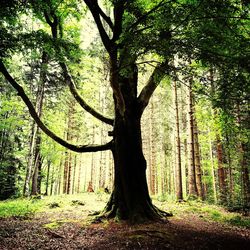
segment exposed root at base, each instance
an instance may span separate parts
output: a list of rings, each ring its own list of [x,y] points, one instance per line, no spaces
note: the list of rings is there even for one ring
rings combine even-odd
[[[113,219],[117,222],[125,221],[131,224],[139,224],[156,221],[161,222],[166,222],[167,220],[166,216],[167,217],[173,216],[173,214],[162,210],[153,205],[152,206],[147,208],[148,209],[142,209],[132,212],[131,211],[129,216],[128,214],[130,213],[123,211],[125,210],[122,211],[115,205],[112,206],[104,209],[104,211],[93,215],[98,215],[94,217],[91,223],[103,223],[104,221]]]

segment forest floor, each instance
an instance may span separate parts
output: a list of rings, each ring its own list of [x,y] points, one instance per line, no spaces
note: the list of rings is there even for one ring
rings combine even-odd
[[[129,249],[157,250],[166,249],[238,249],[236,250],[250,249],[250,217],[243,217],[239,214],[226,212],[223,208],[213,206],[200,203],[193,204],[185,203],[153,202],[158,206],[167,211],[172,211],[174,215],[168,218],[166,222],[149,223],[138,225],[130,225],[124,222],[118,223],[114,221],[93,221],[94,216],[89,216],[97,210],[103,208],[107,199],[106,195],[82,194],[84,195],[61,197],[58,201],[58,198],[51,198],[42,200],[29,200],[24,206],[27,212],[21,213],[24,209],[16,211],[16,215],[9,215],[7,210],[4,217],[4,209],[20,209],[21,205],[14,202],[0,203],[0,250],[6,250],[31,249],[35,250],[50,249],[91,249],[95,250],[102,249],[116,250]]]

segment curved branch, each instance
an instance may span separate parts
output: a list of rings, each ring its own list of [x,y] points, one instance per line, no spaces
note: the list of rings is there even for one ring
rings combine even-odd
[[[106,15],[102,9],[100,8],[98,4],[97,5],[99,13],[101,16],[106,22],[109,26],[112,31],[114,29],[114,25],[110,17]]]
[[[138,103],[140,108],[140,112],[143,113],[144,110],[148,104],[150,99],[156,88],[159,84],[166,74],[165,70],[168,65],[168,63],[169,62],[165,61],[163,62],[157,66],[156,66],[147,83],[141,91],[141,92],[138,98]]]
[[[114,121],[111,119],[106,117],[99,113],[87,104],[82,98],[77,91],[73,80],[71,76],[65,63],[63,62],[59,62],[60,65],[63,72],[64,77],[66,82],[70,89],[71,94],[73,95],[76,100],[80,105],[80,106],[96,118],[107,124],[112,125]],[[57,34],[57,24],[55,27],[55,32],[53,33],[53,24],[50,20],[47,13],[45,12],[44,12],[47,23],[51,26],[52,35],[55,40],[56,38],[56,36],[54,34]],[[55,14],[54,19],[54,20],[58,20],[58,18]],[[60,54],[60,51],[57,47],[56,49]],[[46,17],[47,14],[47,19]]]
[[[114,120],[110,118],[108,118],[99,113],[87,104],[82,98],[77,91],[74,83],[72,78],[69,73],[67,67],[65,63],[61,62],[60,65],[63,71],[63,74],[66,81],[70,89],[70,91],[74,97],[81,106],[84,109],[96,118],[103,122],[113,126]]]
[[[37,124],[42,131],[48,136],[61,145],[73,151],[78,152],[95,152],[99,151],[110,150],[113,142],[111,141],[103,145],[75,145],[71,144],[64,140],[59,137],[46,127],[45,125],[40,119],[33,105],[26,94],[23,89],[12,77],[9,73],[1,60],[0,61],[0,70],[6,79],[16,90],[18,94],[22,99],[28,108],[30,114]]]
[[[84,0],[85,3],[88,7],[93,17],[96,24],[102,40],[104,46],[108,53],[111,53],[112,45],[112,43],[107,33],[104,28],[100,17],[101,13],[100,12],[100,8],[98,4],[97,0]]]

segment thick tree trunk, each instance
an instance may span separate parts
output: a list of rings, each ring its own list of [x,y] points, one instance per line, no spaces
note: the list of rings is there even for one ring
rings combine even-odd
[[[133,222],[140,222],[149,219],[161,218],[160,212],[152,204],[149,194],[146,179],[146,162],[142,150],[142,146],[140,122],[140,117],[138,118],[132,111],[132,114],[128,114],[122,117],[118,114],[116,116],[114,131],[114,144],[113,151],[115,172],[114,189],[110,199],[105,209],[105,215],[108,217],[118,217],[118,219],[127,219]]]
[[[115,116],[113,136],[114,138],[112,153],[114,158],[114,188],[110,199],[103,213],[103,215],[109,218],[116,217],[120,219],[128,220],[133,223],[136,223],[152,219],[159,219],[162,217],[163,213],[153,205],[149,195],[146,177],[146,161],[144,157],[142,147],[141,124],[141,118],[142,112],[140,112],[139,105],[137,99],[137,71],[136,67],[132,69],[133,75],[130,75],[129,78],[121,78],[120,83],[121,88],[124,99],[125,111],[121,110],[121,103],[118,104],[115,99]]]

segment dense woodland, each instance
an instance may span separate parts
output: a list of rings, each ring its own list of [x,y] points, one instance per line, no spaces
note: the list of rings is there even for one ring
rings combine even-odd
[[[250,100],[249,82],[250,54],[249,48],[250,20],[248,1],[232,0],[174,0],[132,1],[116,0],[88,1],[48,0],[44,1],[20,0],[7,1],[1,0],[0,19],[0,145],[0,200],[22,196],[72,194],[84,192],[109,192],[111,197],[104,212],[107,217],[117,216],[123,219],[137,220],[138,217],[151,219],[165,214],[152,205],[148,194],[161,200],[181,200],[196,199],[235,208],[250,209],[250,184],[249,180],[250,156],[249,152]]]

